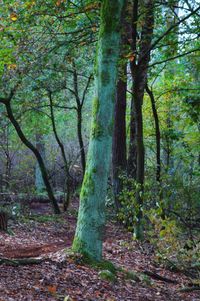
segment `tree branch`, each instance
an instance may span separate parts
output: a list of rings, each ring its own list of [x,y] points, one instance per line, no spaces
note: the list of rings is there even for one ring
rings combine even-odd
[[[152,67],[156,65],[161,64],[166,62],[171,61],[184,56],[197,51],[200,51],[200,48],[195,48],[197,49],[193,49],[187,52],[179,54],[173,57],[171,57],[167,59],[160,61],[154,63],[148,66],[148,68]]]
[[[144,52],[144,54],[140,59],[138,63],[140,63],[144,58],[145,56],[146,58],[147,53],[148,53],[153,49],[154,49],[157,44],[169,33],[175,28],[185,21],[193,15],[197,13],[196,12],[200,9],[200,6],[197,7],[199,8],[197,8],[183,18],[179,20],[179,21],[172,25],[157,39],[149,48],[145,54]]]

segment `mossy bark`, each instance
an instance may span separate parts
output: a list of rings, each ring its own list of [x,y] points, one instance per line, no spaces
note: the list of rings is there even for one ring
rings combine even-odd
[[[102,0],[101,21],[98,44],[97,51],[97,59],[95,68],[96,76],[96,96],[93,102],[93,116],[88,154],[85,174],[80,197],[80,204],[77,227],[72,247],[74,251],[79,252],[96,260],[101,260],[102,256],[102,247],[105,219],[105,214],[104,212],[108,173],[110,164],[113,128],[113,117],[114,105],[116,94],[117,68],[117,64],[119,55],[120,41],[120,23],[122,10],[125,0]]]

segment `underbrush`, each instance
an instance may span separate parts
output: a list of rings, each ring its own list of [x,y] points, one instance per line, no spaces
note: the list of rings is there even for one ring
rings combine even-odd
[[[167,176],[162,183],[156,183],[150,180],[145,183],[143,195],[143,203],[139,205],[136,201],[136,192],[138,187],[134,180],[127,178],[123,179],[124,188],[119,197],[121,207],[118,213],[118,219],[128,230],[134,234],[134,227],[138,222],[137,218],[139,209],[143,214],[141,222],[145,233],[145,237],[154,247],[156,261],[172,269],[182,271],[193,278],[200,279],[200,206],[198,180],[196,176],[192,177],[188,180],[178,175],[173,176]]]

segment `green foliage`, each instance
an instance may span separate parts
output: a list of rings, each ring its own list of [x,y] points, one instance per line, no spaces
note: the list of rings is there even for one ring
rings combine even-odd
[[[23,209],[22,211],[22,207],[20,203],[14,203],[16,204],[6,205],[3,206],[2,204],[0,207],[0,211],[6,212],[7,213],[9,217],[15,218],[19,218],[21,216]]]
[[[165,262],[167,266],[174,266],[178,269],[186,271],[189,270],[197,276],[199,272],[199,263],[200,255],[199,248],[200,238],[199,233],[200,225],[199,221],[200,203],[199,201],[198,178],[195,173],[190,174],[190,171],[185,171],[187,176],[186,178],[178,173],[173,176],[165,177],[164,182],[162,185],[162,192],[155,204],[155,199],[153,195],[150,191],[146,194],[149,200],[149,208],[144,208],[144,214],[150,222],[148,228],[146,228],[148,238],[155,247],[156,256],[158,261]]]
[[[195,235],[190,238],[184,233],[182,228],[178,222],[169,217],[163,220],[151,212],[150,217],[153,228],[148,234],[151,243],[155,246],[155,250],[156,260],[165,264],[169,267],[178,269],[184,271],[191,271],[194,277],[200,277],[200,239],[199,235]]]
[[[119,201],[121,205],[120,209],[118,213],[118,218],[125,226],[129,231],[133,232],[134,228],[138,221],[137,217],[139,213],[142,209],[142,205],[137,203],[135,195],[138,190],[140,194],[141,192],[142,194],[140,185],[133,179],[127,177],[121,176],[123,184],[123,189],[119,196]]]
[[[102,280],[106,280],[111,282],[115,282],[116,281],[116,277],[115,276],[111,271],[107,270],[103,270],[99,272],[99,276]]]

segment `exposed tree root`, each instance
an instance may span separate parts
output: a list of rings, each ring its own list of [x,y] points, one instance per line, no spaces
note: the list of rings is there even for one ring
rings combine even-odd
[[[149,271],[145,270],[143,273],[154,279],[170,283],[177,284],[179,283],[175,280],[171,279],[170,279],[166,277],[164,277],[156,273]]]

